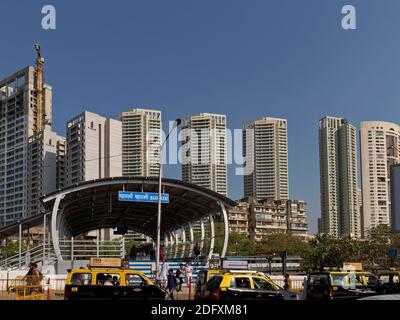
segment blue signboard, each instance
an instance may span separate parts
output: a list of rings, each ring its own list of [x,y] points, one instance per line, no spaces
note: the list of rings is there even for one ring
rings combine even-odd
[[[388,257],[391,259],[396,259],[397,257],[397,249],[393,248],[392,248],[388,250]]]
[[[158,193],[142,192],[120,191],[118,193],[118,201],[141,202],[154,203],[158,203]],[[169,203],[169,194],[163,193],[161,195],[161,203]]]

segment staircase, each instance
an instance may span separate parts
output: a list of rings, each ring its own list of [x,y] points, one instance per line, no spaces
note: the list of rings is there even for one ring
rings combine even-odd
[[[45,256],[43,256],[43,249],[44,249],[43,245],[39,245],[28,250],[21,252],[21,256],[18,254],[8,257],[4,259],[0,260],[0,270],[14,270],[26,267],[30,262],[36,262],[40,266],[45,259],[47,264],[52,264],[56,261],[56,257],[53,250],[52,245],[46,244],[45,249]]]

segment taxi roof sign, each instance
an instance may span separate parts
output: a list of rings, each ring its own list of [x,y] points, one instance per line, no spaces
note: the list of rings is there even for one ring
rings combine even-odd
[[[362,263],[354,262],[344,262],[343,265],[343,270],[348,271],[361,271],[363,270],[363,266]]]
[[[103,258],[91,257],[90,260],[89,266],[92,267],[104,268],[108,267],[113,268],[120,268],[122,264],[121,258],[101,257]]]

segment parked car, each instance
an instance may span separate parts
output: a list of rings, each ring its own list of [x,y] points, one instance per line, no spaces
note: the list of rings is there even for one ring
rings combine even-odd
[[[93,299],[99,300],[106,299],[129,300],[157,300],[166,298],[166,291],[156,286],[141,272],[132,270],[120,269],[74,269],[69,272],[67,277],[64,294],[64,300]]]
[[[211,299],[222,300],[297,300],[297,294],[289,292],[276,285],[273,281],[263,274],[255,271],[226,271],[213,276],[206,284],[203,291],[203,299],[207,300]]]
[[[377,275],[382,284],[383,284],[390,288],[391,292],[392,293],[397,294],[395,293],[400,293],[400,271],[388,270],[384,270],[386,271],[379,271],[378,270]]]
[[[326,271],[322,272],[313,272],[308,275],[307,282],[307,288],[306,299],[356,299],[368,296],[391,293],[390,288],[380,282],[377,276],[369,272],[356,272],[352,273],[348,272],[333,272]]]

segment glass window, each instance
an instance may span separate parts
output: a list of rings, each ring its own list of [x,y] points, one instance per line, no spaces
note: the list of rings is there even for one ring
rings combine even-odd
[[[266,290],[272,291],[276,291],[276,287],[275,289],[274,286],[266,280],[262,278],[254,277],[252,277],[255,289]]]
[[[118,274],[98,273],[96,279],[96,283],[97,285],[112,286],[116,286],[120,284],[120,275]]]
[[[236,288],[244,288],[251,289],[251,285],[250,278],[246,277],[236,277],[234,283]]]
[[[347,285],[346,278],[347,275],[345,274],[334,274],[336,275],[332,275],[333,285],[336,286],[343,287]]]
[[[127,286],[136,287],[141,287],[146,285],[146,283],[142,277],[136,274],[126,274],[125,278],[126,284]]]
[[[222,277],[220,276],[214,276],[208,281],[205,287],[205,290],[209,291],[213,291],[219,288],[219,286],[222,281]]]
[[[76,273],[71,276],[71,285],[86,286],[91,285],[92,275],[93,274],[87,273]]]
[[[328,283],[328,275],[326,274],[313,274],[309,276],[309,284],[314,285],[327,285]]]

